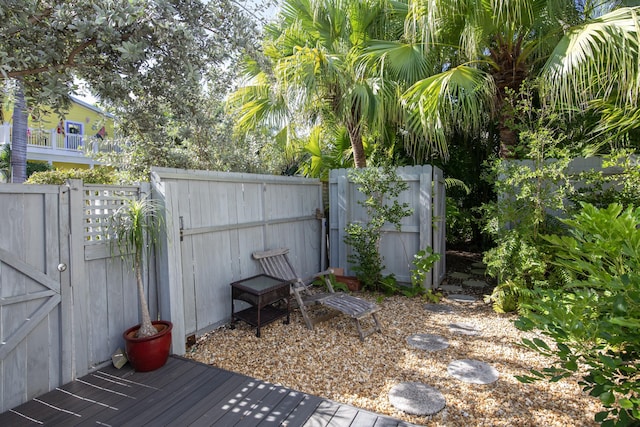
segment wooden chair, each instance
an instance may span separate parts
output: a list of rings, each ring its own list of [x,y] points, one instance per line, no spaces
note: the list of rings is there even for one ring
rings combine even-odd
[[[296,273],[289,260],[287,255],[289,251],[286,247],[272,250],[254,252],[252,255],[254,259],[258,260],[263,270],[266,274],[292,282],[292,290],[308,329],[312,329],[316,323],[326,320],[342,312],[354,320],[361,340],[375,332],[381,332],[381,327],[376,314],[381,308],[376,304],[354,296],[335,292],[328,277],[333,271],[328,270],[318,273],[307,279],[300,278]],[[317,304],[333,309],[327,315],[312,317],[308,307]],[[324,279],[328,292],[312,292],[313,283],[316,278]],[[374,325],[370,328],[363,331],[360,320],[371,315]]]

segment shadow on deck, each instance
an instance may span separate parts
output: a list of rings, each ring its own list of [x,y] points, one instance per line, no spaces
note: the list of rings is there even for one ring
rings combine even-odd
[[[69,383],[0,415],[0,426],[67,426],[86,425],[117,426],[292,426],[348,426],[403,427],[412,425],[402,421],[292,390],[180,357],[172,356],[163,368],[147,373],[134,372],[128,364],[121,371],[109,366]]]

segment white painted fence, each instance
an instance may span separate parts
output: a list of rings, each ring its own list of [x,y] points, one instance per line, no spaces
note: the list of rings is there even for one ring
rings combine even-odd
[[[380,250],[386,268],[384,274],[394,274],[398,281],[409,283],[413,257],[419,250],[429,247],[442,256],[425,280],[425,288],[431,288],[440,284],[445,276],[445,193],[443,173],[438,167],[426,166],[403,167],[396,169],[399,178],[408,184],[409,189],[401,193],[398,199],[399,203],[407,203],[413,210],[413,214],[403,219],[399,233],[393,226],[388,225],[384,227]],[[348,169],[331,170],[329,182],[330,204],[329,231],[330,240],[330,266],[344,268],[347,275],[352,275],[353,271],[347,260],[351,249],[344,242],[345,228],[349,223],[366,220],[366,211],[357,202],[365,198],[358,190],[356,185],[348,179]]]
[[[230,283],[260,273],[259,266],[251,257],[252,251],[283,247],[290,248],[291,261],[301,276],[311,275],[325,268],[325,220],[322,214],[322,187],[318,179],[167,169],[153,169],[151,188],[88,185],[76,180],[62,186],[0,184],[0,380],[0,413],[107,363],[116,349],[125,347],[121,332],[139,322],[135,277],[128,264],[112,254],[108,242],[103,239],[103,227],[124,198],[135,198],[147,193],[163,201],[166,207],[167,237],[149,260],[144,274],[152,317],[173,321],[173,354],[184,354],[186,337],[228,322],[231,312]],[[440,191],[441,174],[437,169],[400,170],[413,189],[405,196],[417,210],[400,235],[385,239],[385,257],[392,268],[390,251],[405,251],[410,256],[429,242],[437,252],[444,251],[444,240],[435,237],[432,227],[424,228],[424,224],[443,224],[436,228],[444,233],[444,193]],[[345,254],[336,243],[331,250]]]
[[[112,258],[107,243],[99,237],[102,233],[100,227],[124,197],[139,197],[139,188],[83,185],[81,181],[72,181],[69,186],[0,184],[0,333],[0,413],[88,372],[110,359],[111,354],[125,343],[120,335],[128,327],[138,322],[137,296],[134,277],[130,269],[118,258]]]
[[[185,336],[198,333],[227,322],[231,315],[231,294],[230,283],[260,273],[259,265],[251,257],[251,252],[281,247],[289,247],[292,262],[300,275],[312,275],[322,268],[323,241],[322,190],[319,180],[294,177],[165,169],[156,168],[152,172],[153,196],[164,200],[167,211],[168,237],[165,248],[159,252],[158,257],[162,270],[159,275],[160,283],[160,309],[163,317],[173,323],[173,352],[180,354],[185,352]]]

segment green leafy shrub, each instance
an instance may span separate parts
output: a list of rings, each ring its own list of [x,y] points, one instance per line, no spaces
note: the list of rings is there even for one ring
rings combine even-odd
[[[578,208],[582,202],[588,203],[598,207],[606,207],[612,203],[620,203],[623,207],[632,206],[640,206],[640,165],[635,150],[629,149],[620,149],[603,157],[602,168],[615,168],[620,173],[602,173],[598,171],[583,172],[578,179],[586,184],[569,197],[570,201]]]
[[[491,165],[485,178],[493,182],[498,198],[495,202],[485,204],[482,208],[485,221],[485,231],[494,238],[496,246],[484,254],[484,261],[489,275],[498,279],[499,284],[489,298],[497,312],[514,311],[529,297],[534,286],[544,285],[548,278],[548,255],[540,235],[557,232],[559,223],[552,215],[563,215],[566,211],[567,198],[574,190],[568,168],[572,155],[564,136],[558,129],[557,118],[548,112],[540,111],[533,107],[530,94],[515,97],[511,94],[515,117],[523,118],[520,123],[513,125],[518,130],[520,140],[519,151],[522,161],[499,159]]]
[[[532,296],[531,290],[536,286],[545,286],[548,267],[547,261],[548,255],[542,250],[542,246],[531,243],[531,236],[523,235],[518,229],[508,231],[501,237],[497,246],[485,252],[484,261],[487,266],[487,274],[499,279],[499,283],[493,290],[492,294],[484,299],[492,304],[495,311],[501,313],[516,311],[521,304],[529,300]]]
[[[407,203],[400,204],[397,199],[401,192],[408,188],[408,184],[400,180],[395,171],[390,165],[380,168],[353,169],[348,175],[349,179],[358,186],[358,190],[364,195],[364,200],[359,200],[358,204],[364,208],[366,213],[366,220],[362,222],[351,222],[345,229],[346,235],[344,241],[352,250],[348,257],[348,261],[352,264],[354,271],[365,289],[378,290],[389,290],[398,287],[395,278],[384,278],[382,272],[385,268],[379,250],[383,226],[390,223],[396,230],[400,230],[400,221],[413,213]]]
[[[63,185],[69,179],[82,179],[85,183],[94,184],[101,184],[110,185],[119,183],[116,172],[113,169],[105,167],[96,167],[92,169],[76,169],[60,170],[41,172],[37,172],[30,176],[26,182],[29,184],[44,184]]]
[[[515,323],[522,330],[539,329],[556,343],[554,348],[541,339],[523,340],[524,345],[555,359],[551,366],[540,371],[531,371],[531,375],[518,377],[519,381],[530,382],[546,378],[553,382],[578,372],[582,375],[581,382],[584,391],[599,398],[605,409],[596,415],[596,420],[604,426],[621,426],[638,425],[640,421],[640,231],[640,208],[628,208],[623,211],[621,204],[613,204],[601,210],[589,204],[582,204],[582,210],[571,219],[562,221],[570,228],[567,236],[552,235],[543,237],[555,251],[556,257],[554,264],[568,275],[568,284],[557,288],[535,289],[536,296],[524,307],[529,311]]]
[[[466,246],[473,238],[473,226],[474,218],[471,211],[468,209],[464,209],[459,204],[460,199],[447,196],[446,199],[446,240],[448,246]]]
[[[411,278],[411,287],[405,287],[401,292],[406,296],[412,297],[421,294],[425,294],[424,282],[427,274],[433,267],[433,266],[442,256],[438,253],[434,253],[432,247],[428,247],[419,251],[414,255],[412,263],[414,267],[410,270]],[[431,292],[430,291],[430,296],[436,295]]]

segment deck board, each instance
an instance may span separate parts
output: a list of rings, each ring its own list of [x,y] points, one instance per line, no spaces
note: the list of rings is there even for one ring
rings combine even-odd
[[[147,373],[134,372],[128,365],[119,370],[109,365],[0,415],[0,425],[22,427],[43,425],[67,427],[81,425],[135,426],[205,426],[270,427],[277,426],[300,427],[342,427],[362,425],[411,426],[398,420],[269,383],[173,355],[163,368]]]

